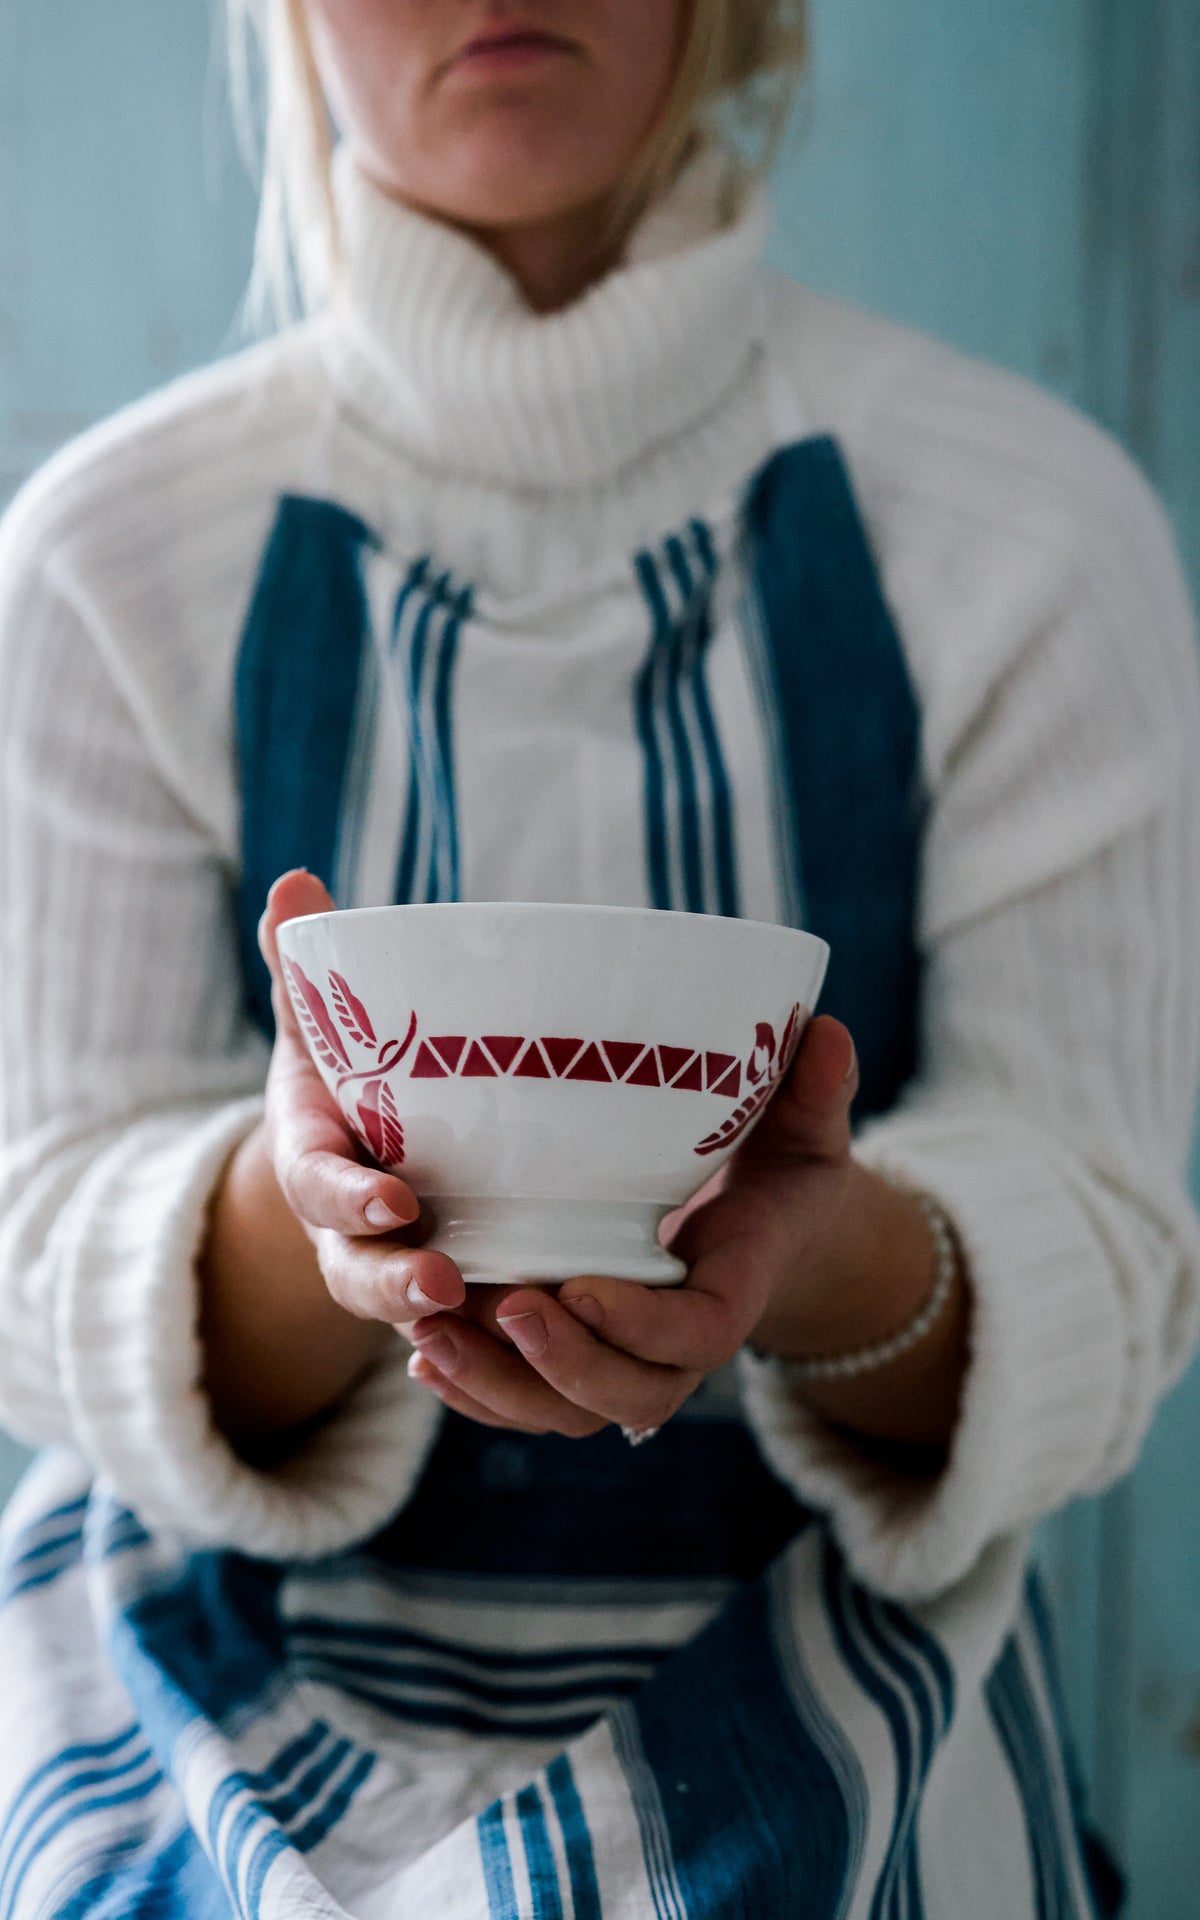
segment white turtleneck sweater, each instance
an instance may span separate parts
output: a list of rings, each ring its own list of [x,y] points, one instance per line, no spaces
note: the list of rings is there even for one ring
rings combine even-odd
[[[497,265],[464,238],[387,202],[344,165],[338,177],[348,288],[331,314],[155,395],[67,448],[22,494],[0,536],[0,935],[3,941],[3,1157],[0,1163],[0,1418],[28,1442],[72,1444],[148,1523],[282,1557],[324,1554],[368,1534],[404,1502],[439,1415],[396,1356],[287,1464],[262,1472],[239,1460],[212,1426],[199,1381],[194,1262],[223,1163],[260,1115],[268,1050],[245,1014],[228,901],[241,856],[231,681],[263,546],[281,494],[318,494],[361,516],[386,556],[430,551],[475,589],[478,671],[462,685],[463,897],[646,898],[620,817],[625,745],[587,731],[587,669],[629,617],[629,555],[700,513],[727,531],[746,481],[790,428],[835,436],[846,458],[922,709],[927,822],[919,926],[925,969],[921,1071],[898,1109],[858,1139],[864,1160],[936,1194],[959,1225],[974,1292],[973,1356],[951,1461],[936,1482],[913,1482],[811,1415],[769,1367],[743,1366],[748,1412],[778,1474],[828,1513],[854,1568],[872,1585],[901,1596],[946,1590],[996,1541],[1130,1466],[1160,1393],[1186,1360],[1196,1329],[1200,1243],[1183,1184],[1200,1046],[1200,711],[1189,608],[1162,514],[1129,463],[1097,430],[1016,380],[761,273],[762,202],[726,231],[709,231],[686,190],[642,227],[626,265],[563,314],[534,319]],[[750,737],[734,742],[745,913],[787,917],[771,843],[771,803]],[[723,697],[735,736],[739,665],[730,651]]]

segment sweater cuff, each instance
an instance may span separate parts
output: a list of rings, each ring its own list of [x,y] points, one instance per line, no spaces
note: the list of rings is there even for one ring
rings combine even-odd
[[[928,1599],[964,1578],[993,1539],[1023,1530],[1087,1485],[1105,1460],[1119,1416],[1126,1359],[1123,1323],[1105,1247],[1065,1174],[1056,1146],[1004,1121],[973,1122],[964,1116],[957,1124],[882,1122],[856,1145],[856,1156],[888,1178],[932,1193],[955,1222],[972,1291],[971,1354],[947,1465],[938,1475],[918,1476],[881,1464],[880,1452],[835,1429],[806,1405],[778,1362],[743,1353],[740,1364],[747,1411],[768,1463],[801,1500],[826,1512],[852,1570],[869,1586],[902,1600]]]
[[[212,1194],[231,1154],[261,1119],[263,1101],[258,1096],[211,1112],[148,1117],[130,1127],[95,1161],[73,1199],[62,1251],[57,1331],[60,1373],[78,1444],[96,1470],[148,1527],[203,1545],[230,1547],[264,1559],[321,1558],[373,1533],[399,1509],[418,1475],[438,1422],[439,1404],[407,1380],[403,1350],[376,1371],[282,1463],[264,1471],[246,1464],[214,1426],[203,1388],[195,1271]]]

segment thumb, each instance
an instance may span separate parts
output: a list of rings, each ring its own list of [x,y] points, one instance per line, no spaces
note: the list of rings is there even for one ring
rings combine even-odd
[[[266,905],[258,927],[258,945],[272,977],[272,1001],[278,1026],[285,1031],[299,1035],[295,1017],[284,982],[282,964],[277,942],[277,930],[283,921],[334,910],[335,903],[321,880],[304,869],[293,869],[277,878],[270,889]]]
[[[748,1160],[790,1158],[837,1160],[850,1150],[850,1112],[859,1082],[857,1056],[850,1032],[831,1016],[820,1016],[809,1021],[791,1069],[772,1098],[759,1125],[750,1136],[739,1157]]]

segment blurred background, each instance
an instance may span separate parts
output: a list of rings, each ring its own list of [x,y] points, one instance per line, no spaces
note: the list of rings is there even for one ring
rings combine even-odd
[[[800,279],[897,317],[1024,373],[1095,415],[1124,441],[1166,497],[1196,589],[1200,589],[1200,0],[812,0],[813,63],[774,182],[774,262]],[[39,461],[80,428],[177,373],[239,345],[236,316],[249,262],[254,200],[230,131],[217,0],[0,0],[0,504]],[[1131,1877],[1129,1920],[1196,1920],[1200,1901],[1200,1372],[1195,1367],[1164,1407],[1136,1475],[1104,1501],[1082,1504],[1045,1529],[1042,1548],[1055,1592],[1067,1685],[1095,1817]],[[21,1451],[0,1436],[0,1504],[20,1468]]]

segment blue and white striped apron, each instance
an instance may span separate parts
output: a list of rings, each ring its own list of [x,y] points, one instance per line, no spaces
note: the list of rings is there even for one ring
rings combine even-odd
[[[0,1582],[0,1920],[335,1916],[443,1920],[991,1920],[1078,1920],[1095,1913],[1058,1728],[1059,1706],[1041,1596],[1014,1562],[1008,1610],[983,1658],[972,1586],[919,1610],[886,1602],[854,1582],[824,1524],[769,1474],[726,1382],[717,1378],[649,1448],[631,1451],[612,1430],[582,1443],[485,1430],[449,1414],[415,1495],[385,1531],[353,1552],[307,1568],[167,1549],[67,1457],[38,1465],[5,1519]],[[629,559],[627,620],[599,663],[543,650],[532,669],[490,623],[486,597],[427,553],[395,554],[341,505],[307,496],[281,500],[243,637],[236,683],[245,853],[238,922],[250,1007],[266,1029],[271,1011],[254,928],[273,877],[298,864],[322,875],[341,904],[564,892],[537,852],[562,823],[530,816],[503,874],[494,871],[485,776],[473,800],[463,776],[488,721],[530,671],[529,725],[537,723],[536,676],[574,672],[587,728],[574,747],[610,798],[604,821],[580,824],[582,885],[602,886],[620,840],[636,898],[656,906],[802,920],[833,947],[824,1005],[855,1032],[862,1069],[861,1117],[889,1109],[918,1058],[918,963],[913,927],[921,820],[919,716],[839,449],[824,437],[786,445],[754,479],[724,533],[699,517]],[[59,1665],[52,1710],[23,1706],[22,1675]]]

